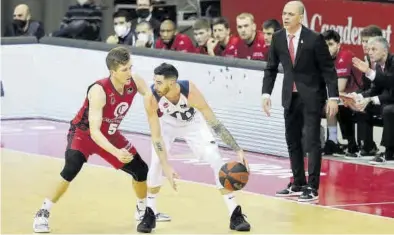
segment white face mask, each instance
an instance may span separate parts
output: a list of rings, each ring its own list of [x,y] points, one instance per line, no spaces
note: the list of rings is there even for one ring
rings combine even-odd
[[[82,5],[86,4],[89,0],[77,0],[80,5]]]
[[[114,28],[114,30],[117,36],[122,38],[126,36],[129,32],[129,27],[126,26],[128,25],[116,25]]]
[[[142,41],[146,43],[149,41],[149,37],[148,34],[143,33],[139,33],[141,34],[138,34],[138,40]]]

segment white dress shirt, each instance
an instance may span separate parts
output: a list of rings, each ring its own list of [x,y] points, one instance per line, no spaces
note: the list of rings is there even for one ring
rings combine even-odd
[[[370,69],[372,70],[370,70],[365,74],[367,78],[373,82],[376,76],[376,70]],[[371,99],[372,103],[376,105],[380,105],[380,101],[378,97],[379,96],[373,96],[375,97],[371,97]],[[375,64],[375,69],[377,65],[378,66],[381,66],[383,72],[384,70],[384,65],[381,65]]]

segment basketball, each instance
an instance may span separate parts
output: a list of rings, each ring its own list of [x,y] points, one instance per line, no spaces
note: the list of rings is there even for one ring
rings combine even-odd
[[[249,173],[246,168],[243,164],[239,162],[233,161],[234,162],[229,162],[223,165],[219,173],[219,179],[222,186],[226,189],[232,191],[236,191],[240,190],[245,187],[248,181],[249,177]]]

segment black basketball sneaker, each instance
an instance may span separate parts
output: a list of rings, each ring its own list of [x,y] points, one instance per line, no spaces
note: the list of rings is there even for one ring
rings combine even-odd
[[[250,231],[251,227],[249,223],[245,220],[245,215],[242,214],[242,211],[241,206],[237,206],[234,210],[231,216],[230,221],[230,228],[231,230],[240,231]]]
[[[142,217],[142,221],[138,224],[137,229],[138,232],[143,233],[151,233],[151,232],[156,226],[156,217],[153,211],[150,207],[146,207],[145,213],[143,219]]]

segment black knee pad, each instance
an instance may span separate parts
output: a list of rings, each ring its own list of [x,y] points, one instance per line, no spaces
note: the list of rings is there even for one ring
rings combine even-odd
[[[138,182],[142,182],[147,180],[148,168],[148,166],[138,153],[136,155],[135,153],[133,160],[130,162],[124,165],[121,169],[125,172],[129,174]]]
[[[81,170],[83,165],[86,161],[85,157],[81,152],[76,150],[68,149],[65,154],[65,164],[63,169],[60,174],[66,181],[71,182]]]

